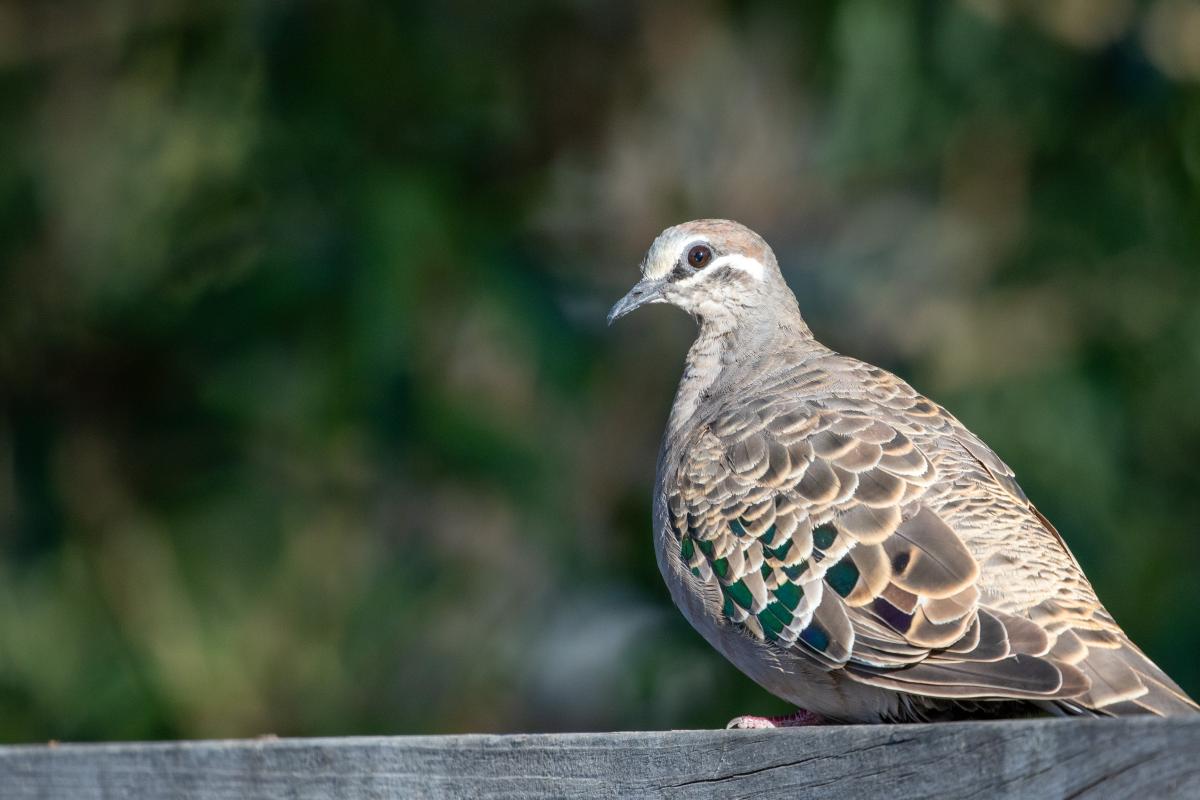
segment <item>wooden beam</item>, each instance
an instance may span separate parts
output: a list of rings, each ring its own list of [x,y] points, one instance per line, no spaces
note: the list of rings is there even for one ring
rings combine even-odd
[[[0,797],[10,800],[69,798],[195,798],[205,800],[256,798],[308,798],[320,800],[396,797],[527,798],[560,797],[601,798],[650,796],[673,797],[839,798],[974,797],[985,798],[1200,797],[1200,716],[1165,720],[1150,718],[1004,721],[922,725],[837,726],[767,731],[692,731],[594,734],[484,735],[0,746]]]

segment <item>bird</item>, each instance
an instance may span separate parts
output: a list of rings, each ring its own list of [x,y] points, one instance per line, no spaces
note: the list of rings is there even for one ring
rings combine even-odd
[[[698,219],[668,228],[655,239],[641,263],[641,278],[607,315],[609,325],[643,305],[667,302],[698,321],[659,451],[652,508],[656,560],[675,605],[704,639],[758,685],[798,710],[784,717],[738,716],[727,727],[758,728],[813,724],[935,721],[978,717],[1172,715],[1198,713],[1200,707],[1136,646],[1105,609],[1060,533],[1025,495],[1007,464],[952,414],[883,368],[837,353],[815,340],[766,240],[734,220]]]

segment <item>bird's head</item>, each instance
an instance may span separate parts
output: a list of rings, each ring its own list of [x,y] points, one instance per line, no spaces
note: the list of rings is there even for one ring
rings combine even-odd
[[[654,240],[641,265],[642,278],[610,311],[607,318],[610,324],[641,306],[653,303],[671,303],[706,323],[714,323],[723,328],[735,328],[781,305],[795,309],[795,299],[782,278],[773,251],[760,236],[739,223],[726,220],[705,219],[688,222],[666,229]]]

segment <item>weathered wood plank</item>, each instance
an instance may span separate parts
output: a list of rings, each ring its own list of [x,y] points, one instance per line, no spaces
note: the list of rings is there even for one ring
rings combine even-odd
[[[315,800],[404,797],[672,797],[851,798],[996,797],[1033,798],[1200,797],[1200,717],[1184,719],[1062,720],[1003,721],[929,725],[833,727],[769,731],[700,731],[597,734],[356,738],[0,747],[0,796],[7,800],[113,798],[197,798],[203,800],[288,797]]]

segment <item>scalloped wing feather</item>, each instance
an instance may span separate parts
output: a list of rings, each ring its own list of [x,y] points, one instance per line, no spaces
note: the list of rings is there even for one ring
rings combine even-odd
[[[1147,692],[1142,681],[1121,659],[1082,661],[1111,632],[1101,624],[1089,643],[1068,624],[1055,631],[1053,609],[1043,609],[1045,621],[980,606],[979,565],[959,534],[923,498],[938,478],[937,468],[902,427],[850,410],[774,402],[727,412],[697,432],[668,503],[683,562],[697,579],[717,587],[721,606],[711,611],[749,635],[868,684],[934,697],[1035,699],[1081,697],[1091,704],[1132,702]],[[1006,466],[972,436],[967,450],[1016,497],[1024,498]],[[911,411],[938,421],[940,409],[924,400]]]

